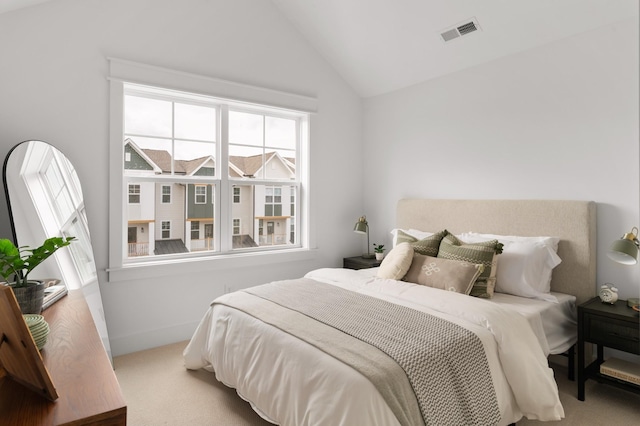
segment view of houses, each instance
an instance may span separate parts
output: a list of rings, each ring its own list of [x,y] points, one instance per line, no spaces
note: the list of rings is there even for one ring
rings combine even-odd
[[[128,257],[149,256],[164,254],[219,250],[215,241],[215,188],[213,184],[183,183],[175,181],[157,182],[131,181],[128,185],[128,237]],[[248,184],[239,183],[232,186],[231,200],[232,222],[232,249],[272,245],[286,245],[296,243],[295,225],[296,186]],[[173,176],[214,176],[216,164],[213,155],[189,160],[172,160],[170,153],[164,150],[140,148],[130,137],[125,142],[125,177],[136,177],[170,175],[173,163]],[[263,155],[229,157],[229,177],[248,180],[256,176],[264,176],[270,179],[293,179],[295,175],[295,160],[283,157],[274,150]]]

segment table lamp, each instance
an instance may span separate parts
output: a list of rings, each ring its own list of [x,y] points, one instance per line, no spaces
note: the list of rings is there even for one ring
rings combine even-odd
[[[370,243],[369,242],[369,228],[368,223],[365,216],[361,216],[356,223],[354,228],[354,232],[360,234],[367,234],[367,253],[362,254],[362,257],[366,259],[370,259],[375,257],[375,255],[369,252]]]
[[[637,237],[638,232],[638,228],[634,227],[630,233],[626,233],[621,239],[614,241],[609,250],[608,254],[609,258],[619,263],[630,265],[636,264],[638,261],[638,254],[640,243]]]
[[[638,239],[638,228],[633,227],[630,233],[626,233],[622,238],[613,242],[607,254],[609,258],[619,263],[629,265],[637,264],[640,242]],[[632,307],[640,304],[640,300],[637,298],[629,298],[627,302],[628,306]]]

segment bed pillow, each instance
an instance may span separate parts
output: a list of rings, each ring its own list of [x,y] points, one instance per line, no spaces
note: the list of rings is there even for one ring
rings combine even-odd
[[[495,286],[497,267],[497,255],[501,253],[503,244],[495,240],[485,241],[474,243],[465,243],[452,234],[448,233],[441,241],[437,257],[442,258],[476,264],[482,264],[484,268],[483,272],[478,277],[471,290],[470,295],[478,297],[489,298],[493,296]]]
[[[469,242],[476,242],[487,240],[496,239],[504,244],[504,253],[517,252],[518,256],[523,256],[528,253],[536,258],[529,261],[532,264],[538,264],[537,256],[544,256],[544,261],[540,266],[538,277],[531,276],[537,272],[533,269],[529,267],[527,283],[524,292],[529,292],[529,288],[533,289],[537,293],[549,293],[552,274],[552,270],[561,263],[561,259],[557,254],[557,250],[560,238],[556,237],[549,237],[543,236],[537,237],[507,236],[492,234],[483,234],[470,232],[460,235],[461,240]],[[502,257],[499,261],[498,270],[504,266],[515,261],[522,266],[526,265],[530,267],[531,265],[521,259],[510,255],[506,259]],[[498,276],[496,285],[500,286],[502,285],[500,276]],[[509,269],[515,269],[517,266],[513,266]],[[511,248],[512,243],[517,243]],[[517,283],[511,283],[512,287]]]
[[[548,246],[540,242],[518,241],[508,241],[504,244],[503,253],[498,257],[495,291],[524,297],[557,302],[557,298],[547,292],[540,292],[537,285],[542,280],[550,279],[552,268],[558,264],[548,265]]]
[[[433,232],[427,232],[414,229],[404,229],[396,228],[391,231],[392,239],[392,247],[394,247],[398,244],[397,237],[400,230],[403,234],[411,236],[419,240],[433,235]]]
[[[415,253],[409,270],[402,280],[405,281],[468,295],[477,279],[484,269],[483,264],[474,264],[446,259],[422,255]]]
[[[410,243],[406,242],[405,243],[401,243],[394,247],[384,258],[377,272],[377,277],[382,278],[400,280],[408,271],[411,265],[414,253],[414,250]]]
[[[557,253],[560,237],[540,236],[534,236],[530,237],[526,236],[504,235],[480,233],[474,232],[467,232],[456,236],[465,241],[475,239],[482,239],[487,240],[496,239],[503,243],[507,241],[517,241],[540,242],[549,246],[553,251]]]
[[[399,244],[405,242],[410,243],[416,253],[436,257],[438,253],[441,241],[448,232],[444,230],[421,239],[419,239],[401,230],[398,230],[397,235],[397,243]]]

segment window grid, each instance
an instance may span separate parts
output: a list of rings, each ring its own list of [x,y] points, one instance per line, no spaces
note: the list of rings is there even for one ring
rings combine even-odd
[[[145,182],[158,182],[175,176],[175,182],[183,181],[185,189],[190,186],[188,182],[199,181],[203,183],[192,185],[192,191],[185,190],[184,212],[184,230],[172,229],[169,220],[162,220],[157,210],[151,219],[161,223],[161,239],[167,239],[176,231],[175,238],[185,235],[183,242],[188,253],[202,249],[193,246],[201,233],[187,226],[190,221],[192,227],[203,214],[212,220],[218,217],[223,221],[215,220],[205,226],[205,230],[221,229],[213,233],[213,239],[220,241],[209,245],[203,250],[229,252],[238,249],[276,248],[280,245],[294,245],[299,242],[295,235],[295,218],[268,222],[268,228],[272,234],[275,226],[283,236],[289,230],[290,238],[269,239],[265,244],[259,237],[264,232],[264,227],[255,225],[262,222],[261,215],[283,217],[282,185],[266,185],[270,194],[263,197],[264,206],[257,201],[258,190],[270,181],[286,180],[296,192],[300,186],[299,151],[300,139],[300,121],[306,114],[274,110],[268,113],[255,112],[254,107],[218,104],[219,100],[210,102],[202,97],[195,101],[191,99],[187,102],[156,89],[153,93],[136,89],[126,90],[129,85],[125,83],[125,117],[127,111],[126,96],[169,102],[171,107],[166,109],[171,123],[169,132],[154,134],[150,131],[128,128],[125,121],[125,166],[125,179],[136,182],[129,185],[129,200],[145,206]],[[234,144],[224,136],[227,132],[217,133],[210,139],[181,134],[177,125],[183,104],[208,107],[216,110],[215,127],[219,129],[229,125],[227,111],[248,111],[262,118],[261,136],[254,141]],[[247,209],[255,217],[249,223],[248,229],[244,230],[230,208],[227,214],[227,201],[221,199],[222,205],[217,205],[215,196],[225,186],[231,187],[231,207]],[[173,188],[169,185],[156,185],[161,188],[159,196],[162,204],[181,203],[180,194],[173,191],[181,188],[179,184]],[[216,148],[212,154],[180,158],[188,149],[207,143]],[[290,130],[284,139],[295,141],[291,146],[278,146],[288,143],[279,141],[277,131],[268,127],[269,122],[283,124]],[[286,202],[291,212],[296,211],[297,197],[292,197]],[[138,211],[130,210],[127,216],[128,222],[135,221]],[[161,149],[141,148],[144,143],[155,143]],[[188,168],[197,161],[203,161],[195,172]],[[211,198],[210,211],[198,207],[208,202]],[[162,150],[166,159],[159,158]],[[242,236],[231,241],[231,236]],[[149,256],[153,255],[150,242]],[[147,167],[145,163],[153,163],[157,163]],[[229,242],[225,243],[225,233]],[[241,196],[246,190],[248,195]]]

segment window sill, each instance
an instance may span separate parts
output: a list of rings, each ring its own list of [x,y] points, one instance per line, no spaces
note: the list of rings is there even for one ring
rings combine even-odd
[[[299,249],[283,250],[275,252],[247,253],[239,253],[231,255],[223,255],[204,258],[184,259],[174,261],[154,262],[124,266],[119,268],[111,268],[107,269],[108,282],[114,282],[170,276],[183,276],[188,273],[252,267],[281,263],[302,261],[316,259],[317,249]]]

